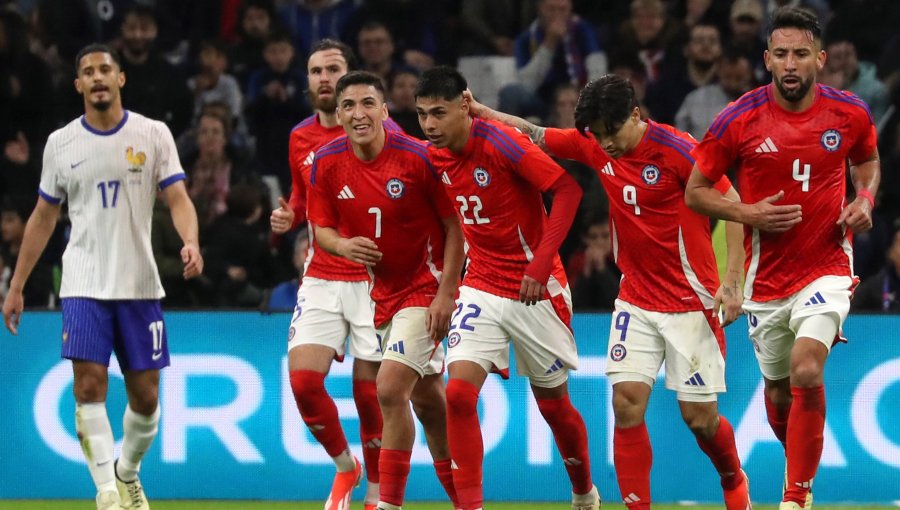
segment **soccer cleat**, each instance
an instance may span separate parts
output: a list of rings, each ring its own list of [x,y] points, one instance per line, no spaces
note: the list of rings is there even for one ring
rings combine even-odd
[[[118,492],[106,491],[97,494],[96,499],[96,506],[97,510],[118,510],[122,509],[121,502]]]
[[[141,482],[137,477],[132,482],[126,482],[120,479],[116,471],[116,483],[121,503],[121,508],[133,510],[150,510],[150,506],[145,495]]]
[[[375,504],[364,504],[364,510],[377,510],[377,505]]]
[[[376,510],[402,510],[402,507],[382,502],[379,502],[379,503],[376,508]]]
[[[803,509],[808,510],[812,508],[813,504],[813,499],[812,486],[810,486],[805,498]],[[785,470],[782,491],[782,500],[787,489],[788,481],[787,470],[787,466],[785,466]]]
[[[803,508],[798,504],[794,502],[781,502],[779,506],[779,510],[803,510]]]
[[[592,488],[588,493],[581,495],[573,494],[572,503],[572,510],[600,510],[601,502],[598,490],[596,486],[592,486]]]
[[[355,470],[344,472],[337,472],[334,479],[330,494],[324,506],[324,510],[349,510],[351,494],[352,490],[359,485],[363,475],[362,466],[358,459],[354,456]]]
[[[724,499],[727,510],[752,510],[749,491],[749,479],[745,472],[741,470],[742,481],[734,489],[728,490],[723,488]]]

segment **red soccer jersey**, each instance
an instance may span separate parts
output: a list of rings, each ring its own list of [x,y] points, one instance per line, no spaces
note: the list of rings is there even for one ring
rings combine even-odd
[[[311,168],[315,155],[315,151],[325,144],[345,134],[343,127],[339,125],[328,128],[321,125],[317,113],[300,122],[291,132],[289,140],[289,161],[292,177],[292,187],[289,204],[294,213],[294,222],[291,228],[295,228],[306,219],[307,188],[309,181]],[[369,278],[365,268],[330,254],[320,249],[313,235],[314,228],[310,228],[310,239],[304,276],[329,280],[350,281],[363,281]],[[398,131],[401,129],[389,118],[385,123],[385,129]]]
[[[441,189],[439,178],[428,158],[427,150],[423,142],[399,132],[387,132],[383,151],[373,161],[363,161],[356,157],[346,136],[330,142],[317,151],[311,172],[309,214],[311,222],[319,226],[335,228],[345,237],[365,236],[375,242],[384,256],[372,269],[374,283],[372,297],[376,304],[375,323],[379,326],[390,320],[400,309],[413,306],[429,306],[438,288],[441,263],[432,255],[442,250],[443,238],[433,239],[436,232],[444,232],[442,218],[452,217],[455,212]]]
[[[695,163],[689,152],[697,142],[690,136],[670,126],[648,120],[646,131],[637,146],[617,159],[610,158],[592,137],[582,135],[575,129],[546,129],[545,142],[548,149],[558,157],[577,160],[595,169],[608,196],[614,259],[623,275],[618,298],[644,309],[659,312],[681,312],[711,309],[719,281],[707,218],[690,210],[684,203],[685,186]],[[729,189],[730,183],[726,177],[715,186],[723,193]]]
[[[745,242],[747,261],[746,289],[753,301],[768,301],[792,295],[817,278],[827,275],[852,276],[852,249],[848,232],[836,224],[845,203],[846,161],[861,162],[871,157],[876,149],[876,131],[867,106],[856,95],[817,84],[813,106],[801,113],[788,112],[776,104],[771,84],[749,92],[723,110],[711,125],[704,139],[693,151],[699,169],[709,180],[718,180],[733,164],[738,168],[737,184],[744,203],[754,203],[783,190],[786,196],[778,204],[801,204],[803,213],[802,222],[783,233],[769,233],[747,228]]]
[[[467,286],[507,298],[518,299],[525,270],[542,238],[547,218],[540,192],[550,188],[565,172],[524,135],[516,130],[494,122],[474,119],[466,146],[460,155],[429,145],[429,151],[452,202],[457,206],[466,242],[468,260],[464,282]],[[557,254],[553,263],[546,298],[559,295],[567,284],[563,268]]]

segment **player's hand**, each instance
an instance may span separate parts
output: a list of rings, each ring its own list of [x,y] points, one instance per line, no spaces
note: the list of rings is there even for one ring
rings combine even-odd
[[[336,250],[338,255],[351,261],[360,264],[370,266],[374,265],[381,260],[382,254],[379,250],[377,244],[365,237],[358,236],[353,238],[342,238],[338,243]]]
[[[433,300],[427,310],[426,323],[426,327],[429,335],[433,342],[437,343],[443,339],[448,333],[451,314],[455,308],[455,301],[452,296],[438,293]]]
[[[748,224],[762,231],[777,233],[785,232],[802,221],[802,213],[800,204],[786,205],[776,205],[774,204],[784,198],[784,190],[777,193],[749,206],[750,211],[746,219],[743,223]]]
[[[475,100],[474,96],[470,90],[466,89],[463,93],[463,99],[468,103],[470,116],[475,117],[479,117],[483,116],[488,108]]]
[[[286,233],[292,227],[294,220],[294,211],[283,197],[279,197],[280,208],[273,210],[270,217],[271,228],[273,233],[280,234]]]
[[[870,202],[864,197],[857,197],[854,201],[847,205],[842,211],[837,221],[837,225],[848,228],[855,233],[865,232],[871,229],[873,225],[871,213],[872,209]]]
[[[196,243],[187,243],[181,250],[181,257],[184,264],[185,264],[183,274],[184,279],[190,279],[200,275],[203,271],[204,263],[199,247]]]
[[[743,296],[740,287],[737,283],[722,283],[716,293],[714,299],[713,310],[720,321],[722,328],[735,321],[742,311]]]
[[[17,335],[18,331],[18,326],[24,307],[24,301],[22,291],[18,291],[10,289],[4,302],[2,310],[5,326],[13,335]]]
[[[544,285],[529,276],[525,275],[522,280],[519,299],[528,306],[535,304],[543,298],[546,288]]]

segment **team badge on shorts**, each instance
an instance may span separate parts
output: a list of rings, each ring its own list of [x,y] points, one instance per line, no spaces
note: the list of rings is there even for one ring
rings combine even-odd
[[[627,356],[627,351],[624,345],[620,344],[615,344],[610,351],[610,358],[614,361],[618,362],[623,360]]]
[[[479,187],[483,188],[487,187],[491,183],[491,179],[490,175],[487,170],[481,167],[476,167],[474,170],[473,175],[475,182]]]
[[[288,340],[289,342],[292,341],[295,335],[296,331],[295,326],[294,328],[293,326],[289,328],[288,336]]]
[[[833,129],[829,129],[822,134],[820,141],[822,146],[825,150],[829,152],[833,152],[839,149],[841,144],[842,139],[840,134],[837,130]]]
[[[660,171],[658,167],[654,165],[646,165],[642,171],[642,178],[646,184],[651,185],[656,184],[659,180],[660,175]]]
[[[396,178],[393,178],[388,181],[386,186],[386,190],[390,198],[394,199],[398,199],[404,195],[405,191],[405,186],[401,180]]]
[[[449,335],[448,340],[448,345],[451,349],[452,348],[458,345],[461,339],[461,337],[459,333],[458,332],[454,332]]]

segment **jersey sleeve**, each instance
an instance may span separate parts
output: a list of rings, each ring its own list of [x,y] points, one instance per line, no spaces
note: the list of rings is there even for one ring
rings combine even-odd
[[[337,228],[339,221],[339,215],[332,198],[334,194],[328,192],[329,186],[329,180],[327,175],[328,167],[330,162],[326,160],[323,165],[319,160],[314,160],[313,165],[312,172],[317,178],[311,183],[308,194],[308,204],[307,204],[309,220],[313,223],[321,227]]]
[[[517,162],[513,158],[514,167],[519,174],[536,188],[542,191],[548,190],[558,178],[566,172],[525,135],[515,131],[513,140],[523,150]]]
[[[157,143],[157,182],[160,189],[164,189],[175,182],[186,179],[186,176],[182,168],[173,136],[167,126],[161,122],[156,122],[156,127],[158,132]]]
[[[43,199],[52,204],[59,204],[66,198],[66,192],[60,181],[60,166],[57,160],[55,147],[56,136],[51,135],[46,143],[43,158],[43,164],[40,182],[38,192]]]
[[[544,144],[551,153],[559,158],[576,160],[585,163],[589,163],[586,159],[593,149],[590,144],[594,143],[591,139],[581,134],[575,129],[567,129],[549,128],[545,130],[544,139]]]
[[[732,187],[732,183],[729,178],[725,174],[713,185],[714,189],[715,189],[724,195]]]
[[[867,119],[866,123],[861,130],[861,136],[854,142],[856,142],[851,148],[848,154],[851,164],[860,163],[869,160],[874,153],[877,147],[877,133],[876,128],[872,122]]]
[[[713,182],[718,182],[732,165],[737,156],[737,148],[733,136],[733,126],[738,123],[732,122],[717,138],[711,131],[707,132],[703,139],[690,153],[696,161],[695,165],[706,178]]]

